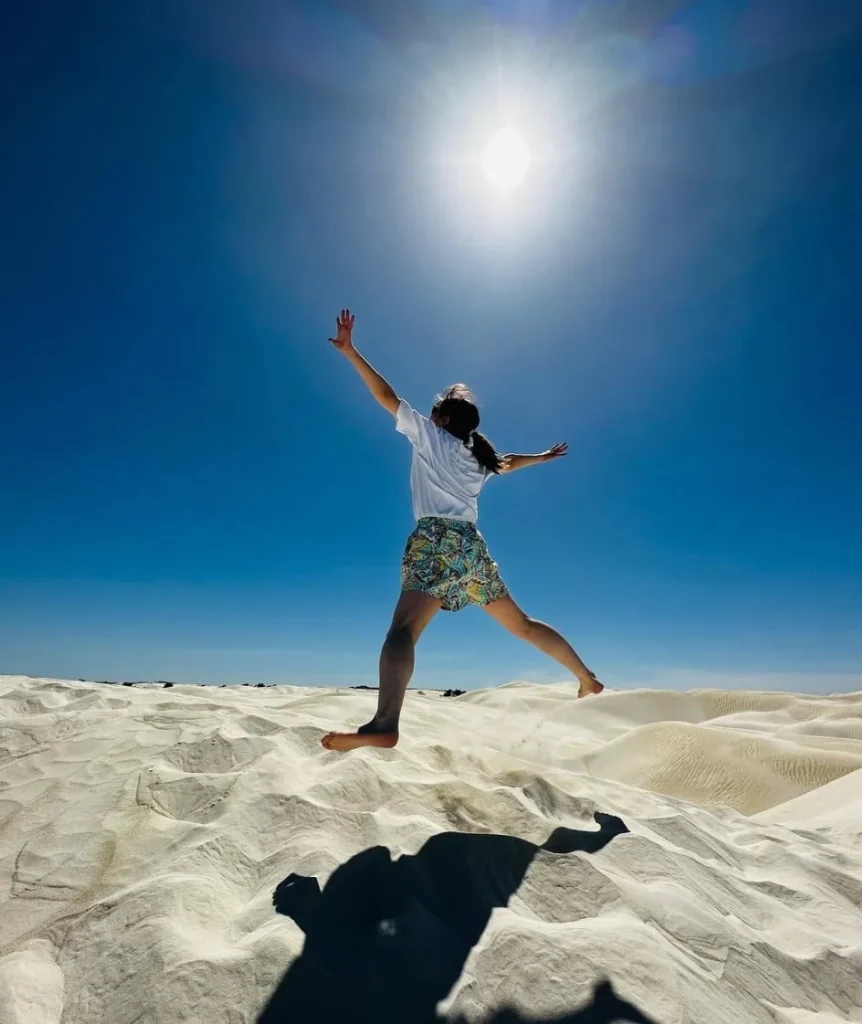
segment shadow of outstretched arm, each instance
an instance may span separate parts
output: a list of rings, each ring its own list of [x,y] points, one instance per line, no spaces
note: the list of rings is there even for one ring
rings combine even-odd
[[[273,895],[273,904],[277,912],[292,919],[306,934],[312,926],[322,898],[322,892],[317,878],[292,873],[279,883]]]
[[[547,852],[564,854],[579,851],[593,854],[601,850],[615,837],[630,831],[621,819],[614,815],[598,812],[594,812],[594,819],[600,826],[599,831],[574,830],[563,827],[556,828],[547,841],[540,848]]]

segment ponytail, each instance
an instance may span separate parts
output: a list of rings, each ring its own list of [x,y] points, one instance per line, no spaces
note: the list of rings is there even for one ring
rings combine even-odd
[[[471,451],[481,466],[491,473],[498,474],[502,467],[502,460],[489,440],[481,432],[473,431],[471,435]]]
[[[476,429],[480,421],[479,412],[469,388],[464,384],[457,384],[452,386],[438,396],[433,409],[445,422],[444,429],[463,443],[486,471],[496,474],[501,471],[503,462],[488,439]]]

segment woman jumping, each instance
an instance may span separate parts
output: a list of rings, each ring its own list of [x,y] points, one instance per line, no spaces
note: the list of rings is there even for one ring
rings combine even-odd
[[[438,397],[428,419],[401,400],[387,381],[356,350],[351,339],[355,318],[347,309],[337,318],[337,337],[328,339],[356,370],[377,402],[396,418],[396,429],[409,439],[414,448],[411,476],[413,511],[418,524],[408,540],[401,567],[401,594],[380,656],[378,709],[373,719],[354,733],[328,733],[321,741],[326,749],[344,751],[362,746],[395,747],[399,737],[399,718],[406,690],[413,672],[415,643],[438,610],[456,611],[475,603],[516,636],[526,640],[570,670],[580,680],[579,697],[599,693],[604,688],[564,638],[549,625],[528,617],[513,601],[476,525],[478,494],[489,477],[553,460],[566,454],[567,446],[559,443],[540,455],[499,455],[478,429],[480,417],[470,391],[464,384],[453,385]]]

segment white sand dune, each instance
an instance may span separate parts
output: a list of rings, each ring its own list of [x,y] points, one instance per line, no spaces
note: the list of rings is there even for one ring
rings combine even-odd
[[[399,748],[338,755],[320,749],[321,732],[368,719],[375,693],[301,688],[131,687],[0,676],[0,1024],[252,1024],[289,968],[296,986],[305,936],[293,919],[273,912],[272,891],[290,873],[326,880],[345,864],[324,894],[330,924],[315,931],[302,957],[329,956],[316,1019],[287,1000],[281,1020],[327,1020],[349,984],[338,973],[357,961],[356,936],[372,936],[383,962],[414,970],[446,958],[432,947],[471,900],[470,879],[487,871],[490,889],[516,877],[468,953],[439,1012],[479,1021],[508,1004],[532,1020],[574,1012],[603,979],[658,1024],[807,1024],[862,1020],[862,693],[818,697],[778,693],[636,690],[576,701],[574,687],[515,684],[449,699],[433,694],[409,694]],[[463,834],[498,833],[541,844],[559,827],[595,830],[594,810],[620,816],[629,830],[595,852],[530,853],[519,875],[513,845],[483,846]],[[363,875],[377,845],[416,869],[424,907],[376,912],[374,878],[393,878],[387,855]],[[459,833],[446,855],[453,888],[428,873],[427,840],[445,832]],[[354,898],[365,908],[367,935],[351,916]],[[332,943],[341,933],[355,946],[340,952]]]

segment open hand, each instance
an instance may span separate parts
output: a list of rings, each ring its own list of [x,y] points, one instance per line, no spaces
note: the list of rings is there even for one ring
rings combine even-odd
[[[353,350],[352,336],[352,332],[355,321],[355,316],[351,313],[349,309],[343,309],[340,314],[336,319],[337,332],[335,338],[329,338],[330,343],[332,343],[337,350],[345,354]]]
[[[561,442],[554,445],[542,454],[544,460],[549,461],[567,455],[568,450],[568,446],[566,442]]]

